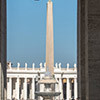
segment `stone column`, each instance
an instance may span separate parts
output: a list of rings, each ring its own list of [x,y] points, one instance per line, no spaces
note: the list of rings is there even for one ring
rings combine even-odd
[[[54,72],[54,48],[53,44],[54,46],[53,41],[53,5],[52,1],[49,0],[47,3],[47,26],[46,30],[47,28],[46,33],[46,70],[48,66],[49,71],[53,76]]]
[[[11,100],[12,98],[12,78],[9,77],[9,99]]]
[[[9,78],[7,76],[7,99],[9,99]]]
[[[19,77],[17,77],[16,88],[16,99],[19,100]]]
[[[33,76],[32,81],[32,99],[34,100],[35,98],[35,80]]]
[[[12,98],[12,78],[9,77],[7,80],[7,99],[11,100]]]
[[[67,85],[66,85],[67,87],[66,91],[67,89],[67,100],[70,100],[70,82],[68,77],[67,80]]]
[[[24,98],[24,79],[22,77],[21,82],[21,99]]]
[[[44,90],[44,84],[40,84],[40,92],[43,92]],[[43,97],[40,96],[40,100],[43,100]]]
[[[58,84],[60,83],[56,84],[55,85],[55,91],[58,92],[59,92],[59,88]],[[56,80],[58,83],[57,77]]]
[[[45,86],[44,88],[44,84],[40,84],[39,88],[40,90],[38,91],[43,92],[44,92]],[[40,100],[43,100],[43,97],[40,96]],[[41,76],[40,80],[42,80],[42,77],[44,76]]]
[[[60,95],[60,99],[63,99],[63,95],[62,84],[62,78],[59,78],[59,87],[61,94]]]
[[[0,0],[0,100],[6,100],[7,99],[7,95],[6,90],[7,89],[6,86],[7,88],[6,81],[6,0]]]
[[[24,83],[24,100],[27,100],[27,78],[25,76]]]
[[[74,99],[76,100],[77,98],[77,78],[74,78]]]
[[[59,92],[59,83],[56,77],[56,82],[57,80],[58,84],[55,84],[55,92]],[[57,98],[54,100],[59,100],[59,96],[54,97]]]
[[[13,81],[12,88],[12,93],[13,91],[12,97],[14,98],[15,97],[16,99],[16,78],[13,78],[12,81]]]
[[[30,91],[29,95],[29,99],[31,99],[31,83],[29,81],[29,93]]]

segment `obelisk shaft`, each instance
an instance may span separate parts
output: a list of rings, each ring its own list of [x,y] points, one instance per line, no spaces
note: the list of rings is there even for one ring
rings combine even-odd
[[[47,28],[46,32],[47,30],[46,35],[46,70],[48,66],[48,69],[51,75],[55,74],[54,73],[54,46],[53,42],[54,44],[53,39],[53,5],[52,1],[48,1],[47,4]]]

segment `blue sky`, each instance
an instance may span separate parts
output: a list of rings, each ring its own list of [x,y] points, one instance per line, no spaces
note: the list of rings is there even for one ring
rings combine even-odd
[[[20,62],[22,67],[26,61],[28,64],[28,66],[31,66],[33,62],[34,62],[36,66],[39,66],[39,63],[42,62],[44,63],[45,62],[45,58],[46,46],[45,48],[46,42],[46,4],[47,0],[33,1],[35,0],[7,0],[7,61],[10,61],[14,64],[12,65],[16,65],[17,62]],[[55,62],[59,63],[61,62],[63,67],[65,67],[67,62],[68,63],[69,63],[71,67],[77,60],[77,0],[52,0],[53,2],[53,10],[54,30],[54,58]]]

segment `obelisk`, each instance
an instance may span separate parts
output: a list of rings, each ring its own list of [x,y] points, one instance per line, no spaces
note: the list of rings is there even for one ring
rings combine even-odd
[[[34,93],[38,96],[42,96],[43,98],[43,100],[55,100],[55,96],[59,96],[60,94],[60,92],[56,92],[55,90],[55,86],[57,83],[56,79],[54,77],[54,52],[53,37],[53,4],[51,0],[49,0],[47,3],[47,25],[46,30],[47,28],[46,33],[46,71],[45,75],[42,79],[38,81],[38,84],[40,88],[39,90]],[[44,85],[44,89],[42,89],[44,91],[41,91],[41,84],[42,85]]]
[[[46,33],[46,69],[47,71],[47,67],[49,71],[52,76],[53,76],[54,72],[54,48],[53,35],[53,4],[51,0],[49,0],[47,3],[47,20]]]

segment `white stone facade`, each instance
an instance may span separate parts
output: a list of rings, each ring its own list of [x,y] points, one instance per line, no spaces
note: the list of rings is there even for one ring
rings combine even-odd
[[[38,80],[43,78],[45,74],[45,63],[43,67],[43,65],[44,64],[40,63],[40,67],[38,68],[35,67],[35,64],[32,65],[32,68],[27,68],[27,63],[25,63],[25,67],[23,68],[20,67],[20,63],[17,64],[17,67],[11,67],[11,63],[8,63],[7,70],[7,100],[13,100],[11,99],[20,100],[42,100],[42,98],[37,98],[35,95],[35,91],[41,87],[38,87],[37,86],[37,82]],[[54,69],[54,71],[55,77],[58,82],[59,83],[55,86],[55,90],[58,92],[59,91],[61,92],[60,96],[56,97],[55,96],[55,100],[76,100],[77,98],[77,69],[76,64],[74,64],[74,68],[69,68],[69,64],[67,64],[67,68],[63,68],[61,67],[61,63],[59,64],[56,63]],[[44,86],[40,86],[42,87]],[[42,89],[41,90],[42,92]]]

